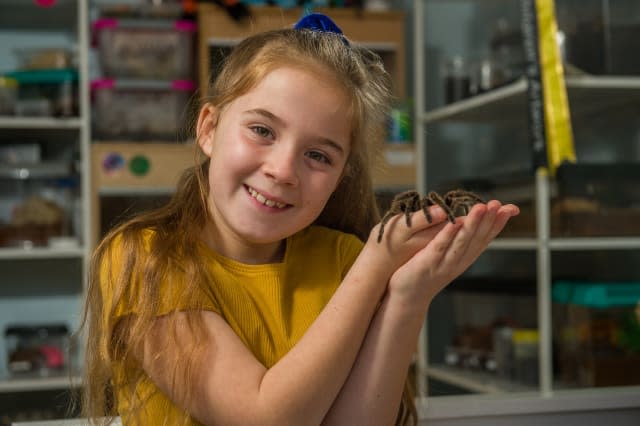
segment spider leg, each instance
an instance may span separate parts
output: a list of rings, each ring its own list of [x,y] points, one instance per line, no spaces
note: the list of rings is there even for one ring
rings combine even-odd
[[[467,215],[470,209],[473,204],[466,200],[453,199],[449,204],[452,212],[456,217],[461,216]]]
[[[432,223],[433,219],[429,211],[429,207],[434,204],[428,197],[422,197],[420,201],[420,205],[425,216],[428,222],[428,223]]]
[[[467,204],[472,205],[478,203],[485,203],[484,199],[478,195],[472,192],[460,189],[455,189],[457,190],[452,190],[447,192],[444,197],[445,202],[449,204],[456,199],[463,199]]]
[[[420,203],[420,195],[416,192],[412,192],[411,197],[407,202],[404,207],[405,207],[404,214],[405,212],[406,223],[409,228],[411,225],[411,214],[419,209]]]
[[[428,193],[427,197],[433,204],[437,205],[443,209],[448,219],[451,223],[455,223],[455,217],[451,208],[439,194],[434,191]]]
[[[382,239],[385,224],[389,221],[389,219],[395,215],[395,212],[394,212],[390,210],[386,213],[385,214],[381,220],[380,225],[379,233],[378,235],[377,242],[380,243]]]

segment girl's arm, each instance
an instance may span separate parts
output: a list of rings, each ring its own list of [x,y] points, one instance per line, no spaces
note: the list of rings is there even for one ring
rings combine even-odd
[[[219,315],[209,312],[201,312],[208,334],[206,341],[197,341],[202,354],[193,367],[195,372],[186,381],[184,372],[180,370],[181,362],[190,356],[185,350],[197,340],[187,323],[186,314],[180,313],[157,319],[138,356],[144,369],[157,386],[176,404],[204,423],[250,425],[254,424],[265,425],[317,425],[321,423],[346,380],[353,365],[375,311],[385,291],[392,273],[428,242],[436,233],[439,225],[431,225],[421,216],[415,215],[411,229],[407,228],[399,218],[393,218],[387,226],[388,235],[383,244],[375,243],[375,230],[355,262],[327,305],[295,346],[271,368],[267,369],[256,359],[230,327]],[[445,219],[444,212],[436,211],[433,224],[442,223]],[[172,320],[178,325],[175,336],[167,331]],[[188,393],[193,397],[180,401],[180,396]]]
[[[436,209],[434,225],[430,225],[419,215],[414,215],[412,227],[408,229],[397,217],[391,220],[387,228],[388,236],[380,245],[375,242],[375,231],[333,297],[299,342],[269,370],[260,364],[221,317],[211,312],[201,313],[209,336],[206,342],[199,342],[203,355],[195,365],[191,380],[186,381],[181,373],[174,374],[175,369],[187,355],[183,350],[195,338],[187,324],[185,314],[173,314],[172,318],[158,319],[147,339],[140,357],[143,367],[155,383],[177,404],[203,423],[258,425],[318,425],[324,419],[350,374],[359,353],[374,353],[369,350],[360,350],[375,312],[390,282],[391,274],[423,248],[427,251],[440,250],[436,245],[429,248],[429,243],[443,226],[444,214]],[[401,285],[399,278],[397,288],[386,297],[379,314],[398,305],[387,302],[393,295],[402,295],[410,285]],[[447,226],[450,231],[442,234],[441,243],[448,247],[458,233],[459,225]],[[177,320],[177,345],[166,333],[166,321]],[[385,336],[386,319],[380,316],[372,327],[372,331],[378,327],[381,331],[368,334]],[[187,402],[179,399],[187,388],[191,397]]]
[[[447,224],[433,240],[393,274],[388,289],[366,335],[363,345],[348,379],[323,424],[341,424],[392,425],[398,413],[402,393],[410,364],[429,304],[435,295],[454,278],[460,274],[472,263],[503,228],[510,217],[519,211],[513,206],[502,206],[493,200],[487,206],[479,205],[473,208],[469,215],[456,221],[461,228],[457,232],[456,225]]]

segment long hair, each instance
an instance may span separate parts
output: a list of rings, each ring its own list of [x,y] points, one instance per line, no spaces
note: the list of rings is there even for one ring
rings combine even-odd
[[[207,200],[209,189],[207,176],[209,162],[195,143],[195,164],[183,172],[171,200],[165,205],[153,211],[140,214],[111,230],[98,245],[91,259],[87,297],[82,324],[87,330],[82,415],[92,419],[103,418],[106,424],[117,414],[115,388],[124,384],[129,387],[132,400],[126,402],[127,407],[139,407],[134,390],[147,378],[133,355],[132,348],[141,347],[159,309],[159,289],[163,276],[178,265],[185,278],[181,282],[180,297],[196,306],[195,294],[207,291],[212,279],[198,257],[195,243],[210,219]],[[254,87],[272,70],[285,66],[297,67],[329,78],[350,98],[351,148],[342,180],[314,223],[354,234],[364,241],[380,218],[372,185],[371,170],[386,133],[386,121],[391,101],[391,81],[378,56],[366,49],[347,43],[340,35],[303,30],[283,29],[256,34],[244,40],[234,48],[226,60],[220,74],[202,101],[211,103],[219,111],[224,111],[225,106]],[[117,306],[126,311],[132,281],[136,281],[136,315],[127,316],[126,325],[116,321]],[[199,351],[195,346],[184,350],[193,356],[175,374],[195,374],[192,369]],[[202,337],[205,331],[199,315],[188,315],[190,330]],[[117,365],[132,367],[125,369],[125,377],[114,377],[114,369]],[[115,274],[109,266],[115,257],[120,260]],[[186,389],[179,399],[188,400],[190,391]],[[170,325],[169,336],[175,335],[175,324]]]

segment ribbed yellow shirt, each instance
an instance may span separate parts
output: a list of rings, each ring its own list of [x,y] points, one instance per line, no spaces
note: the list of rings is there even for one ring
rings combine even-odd
[[[202,260],[207,263],[215,283],[210,289],[211,293],[202,294],[205,309],[213,311],[222,316],[248,348],[265,367],[269,368],[288,352],[299,340],[327,303],[355,260],[364,245],[355,236],[322,227],[312,226],[288,238],[284,259],[281,263],[254,265],[243,264],[222,256],[201,244]],[[149,397],[146,401],[139,424],[171,424],[182,417],[182,412],[151,382],[145,380],[136,393]],[[160,313],[169,312],[177,307],[170,304],[178,298],[175,293],[181,287],[165,283],[160,287],[166,290],[160,294]],[[121,388],[117,390],[118,408],[126,424],[127,389]],[[116,309],[118,317],[135,311],[135,304],[132,310]],[[180,282],[179,271],[175,271],[176,276],[171,274],[172,283]],[[121,372],[115,371],[116,378]],[[199,424],[194,421],[189,424]]]

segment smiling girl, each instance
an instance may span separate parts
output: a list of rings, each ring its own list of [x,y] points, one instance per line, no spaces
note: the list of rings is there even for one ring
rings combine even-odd
[[[113,229],[97,247],[92,263],[87,304],[87,337],[84,415],[98,422],[120,416],[125,424],[310,425],[385,425],[417,422],[410,398],[402,398],[408,370],[423,320],[433,297],[480,255],[517,211],[517,207],[493,201],[474,206],[468,215],[450,224],[441,209],[432,207],[433,223],[429,224],[421,213],[414,215],[411,228],[396,217],[389,221],[382,243],[376,243],[378,214],[371,182],[371,148],[382,144],[390,100],[390,81],[377,55],[351,44],[327,17],[312,15],[296,28],[267,32],[247,38],[233,50],[199,114],[196,125],[197,148],[204,159],[184,173],[171,202],[158,210],[137,217]]]

